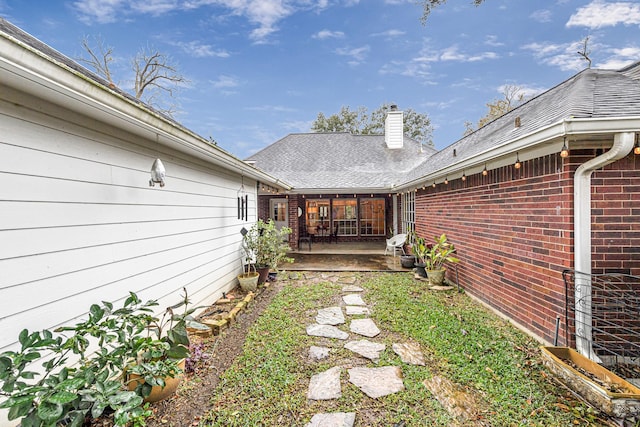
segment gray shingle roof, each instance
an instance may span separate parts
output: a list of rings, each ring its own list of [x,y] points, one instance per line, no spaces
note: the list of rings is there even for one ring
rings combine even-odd
[[[405,136],[403,149],[388,149],[383,135],[353,135],[349,133],[304,133],[289,135],[251,156],[246,160],[255,161],[255,166],[264,171],[280,178],[298,189],[377,189],[386,190],[402,182],[407,173],[422,163],[436,151],[432,148],[423,146],[418,142]]]

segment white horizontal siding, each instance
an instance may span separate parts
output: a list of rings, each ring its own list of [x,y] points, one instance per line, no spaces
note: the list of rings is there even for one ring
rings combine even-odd
[[[104,300],[121,301],[133,290],[144,299],[159,299],[162,307],[177,302],[185,285],[194,305],[208,305],[235,285],[242,258],[240,229],[248,223],[237,219],[237,192],[243,182],[237,171],[227,170],[158,146],[152,141],[143,141],[100,123],[86,121],[67,111],[40,103],[37,110],[28,107],[33,100],[13,92],[11,102],[0,101],[0,331],[0,351],[13,346],[22,327],[37,330],[75,322],[86,313],[90,305]],[[148,187],[150,167],[156,157],[161,158],[167,170],[166,187]],[[244,186],[249,192],[250,218],[256,217],[255,181],[244,179]]]

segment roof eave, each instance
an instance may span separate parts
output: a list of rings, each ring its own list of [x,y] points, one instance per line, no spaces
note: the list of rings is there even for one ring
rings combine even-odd
[[[628,117],[588,118],[568,118],[506,142],[498,146],[493,147],[477,154],[428,174],[399,185],[392,191],[402,192],[436,182],[442,182],[446,178],[450,180],[459,178],[464,174],[469,175],[481,172],[486,165],[489,170],[515,163],[516,153],[521,161],[561,152],[565,135],[570,139],[566,142],[571,143],[571,136],[581,136],[592,135],[600,138],[622,132],[640,132],[640,116],[630,116]],[[611,137],[609,145],[613,143],[613,137]]]

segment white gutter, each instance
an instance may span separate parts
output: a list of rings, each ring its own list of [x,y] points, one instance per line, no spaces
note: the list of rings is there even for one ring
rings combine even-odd
[[[576,348],[579,353],[598,363],[602,362],[595,353],[592,346],[592,318],[591,295],[591,255],[592,251],[591,242],[591,176],[594,171],[623,158],[633,149],[635,140],[635,133],[631,132],[614,134],[614,143],[610,150],[599,156],[588,161],[577,168],[574,178],[574,252],[575,260],[574,265],[575,273],[575,301],[577,305],[580,300],[580,309],[575,306]]]

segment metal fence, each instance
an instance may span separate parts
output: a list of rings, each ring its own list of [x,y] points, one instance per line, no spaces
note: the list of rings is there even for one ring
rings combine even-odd
[[[595,353],[602,361],[603,365],[625,378],[640,378],[640,277],[622,274],[586,274],[566,269],[563,273],[565,285],[566,308],[565,313],[565,339],[569,345],[575,347],[576,340],[584,339],[589,342]],[[590,320],[590,324],[582,324],[580,319],[585,319],[585,323]]]

